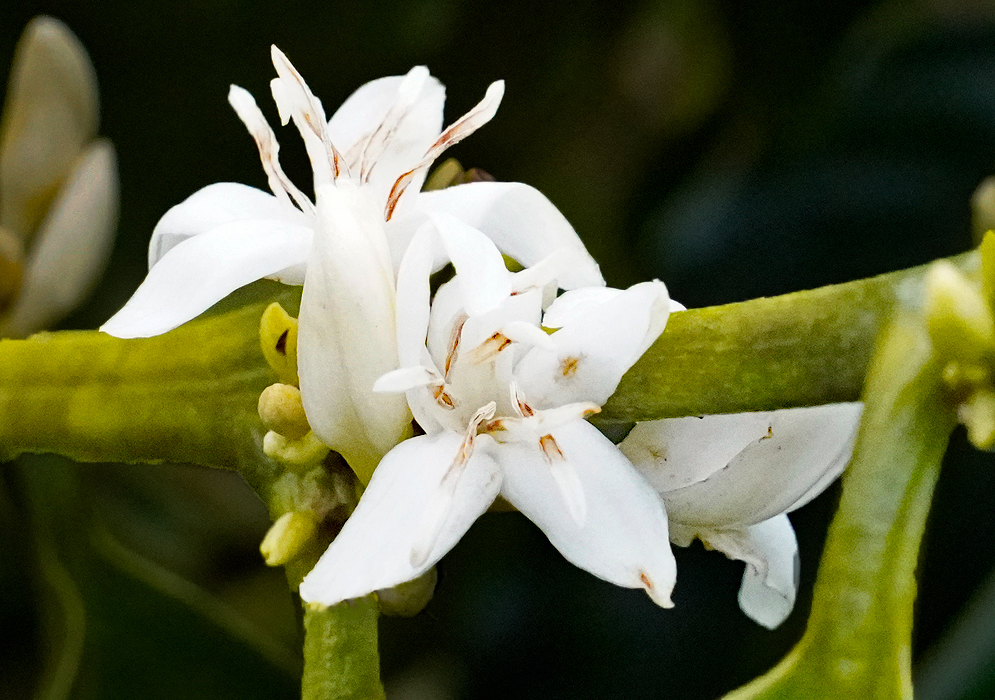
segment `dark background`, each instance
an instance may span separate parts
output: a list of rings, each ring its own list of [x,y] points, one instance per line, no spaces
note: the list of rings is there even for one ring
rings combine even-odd
[[[273,2],[227,0],[10,2],[0,6],[0,79],[4,79],[17,37],[33,14],[49,13],[68,23],[89,50],[101,84],[102,132],[114,141],[120,160],[122,207],[118,245],[102,287],[65,327],[96,327],[124,302],[145,275],[145,248],[156,221],[167,209],[207,183],[228,180],[266,187],[255,146],[225,101],[229,82],[250,89],[275,126],[278,117],[269,99],[269,44],[284,49],[330,112],[364,81],[425,64],[449,87],[447,123],[475,104],[493,79],[506,78],[507,94],[496,119],[451,153],[503,180],[523,180],[541,189],[565,212],[616,287],[657,276],[689,307],[809,288],[913,265],[970,248],[970,195],[995,168],[995,14],[982,0],[898,2],[665,1],[625,3],[585,0],[499,3],[464,0]],[[0,698],[28,697],[38,678],[67,673],[70,698],[294,698],[297,622],[281,574],[264,568],[256,549],[267,525],[264,509],[237,477],[188,467],[70,466],[56,459],[37,458],[0,475]],[[535,528],[517,513],[485,516],[442,563],[436,597],[420,617],[381,622],[384,675],[392,698],[715,698],[765,670],[787,651],[803,630],[821,545],[838,493],[835,489],[792,516],[802,548],[802,591],[794,614],[777,632],[767,632],[744,617],[735,603],[742,566],[696,546],[677,552],[680,573],[673,611],[658,610],[643,594],[607,585],[565,563]],[[984,584],[995,558],[995,472],[990,457],[972,452],[958,431],[940,482],[924,550],[914,650],[924,698],[991,697],[991,679],[969,667],[992,660],[995,593]],[[52,540],[81,600],[67,607],[38,594],[37,568],[51,564]],[[81,609],[85,635],[66,669],[43,671],[51,641],[65,637],[65,609]],[[296,132],[277,127],[287,174],[304,187],[311,175]],[[936,646],[976,590],[972,623],[945,651]]]

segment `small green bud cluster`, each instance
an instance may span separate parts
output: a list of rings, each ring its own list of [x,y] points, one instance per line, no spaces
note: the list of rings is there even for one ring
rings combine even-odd
[[[943,381],[957,407],[959,420],[967,428],[969,440],[979,449],[991,449],[995,444],[995,233],[988,231],[980,247],[982,261],[980,283],[947,261],[938,261],[931,266],[926,278],[925,312],[930,338],[935,351],[943,361]]]

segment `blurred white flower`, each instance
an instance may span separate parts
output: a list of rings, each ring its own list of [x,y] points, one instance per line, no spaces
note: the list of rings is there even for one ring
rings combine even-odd
[[[662,282],[646,282],[624,291],[599,287],[577,289],[552,300],[561,279],[569,277],[577,262],[575,253],[564,248],[516,274],[508,271],[497,248],[485,235],[450,216],[437,215],[414,237],[398,273],[397,334],[401,368],[380,378],[377,391],[406,392],[413,415],[427,434],[404,441],[384,457],[352,516],[299,589],[304,601],[329,605],[408,581],[426,572],[453,546],[500,494],[538,525],[567,560],[612,583],[646,590],[656,603],[668,607],[676,573],[662,501],[619,450],[584,418],[599,411],[624,373],[663,331],[669,314],[669,298]],[[441,286],[430,303],[429,276],[439,256],[452,260],[456,277]]]
[[[669,519],[671,542],[688,547],[695,538],[732,558],[747,563],[739,595],[740,606],[748,616],[770,629],[779,625],[792,611],[797,591],[799,563],[796,538],[786,513],[805,505],[841,474],[850,458],[862,409],[860,402],[762,412],[679,418],[638,423],[618,447],[663,497]]]
[[[47,16],[31,20],[17,46],[0,129],[0,337],[21,337],[58,323],[84,299],[104,270],[112,248],[118,209],[118,186],[115,151],[107,139],[96,139],[99,113],[96,79],[85,50],[66,25]]]
[[[298,362],[302,399],[311,428],[321,440],[342,454],[365,482],[380,458],[403,437],[411,417],[402,396],[373,394],[371,388],[378,376],[397,367],[394,319],[394,271],[415,231],[432,212],[450,214],[482,230],[506,253],[527,266],[564,246],[586,259],[565,284],[600,284],[600,274],[567,221],[540,192],[519,183],[476,182],[429,193],[419,193],[428,167],[445,150],[492,119],[503,94],[503,82],[492,83],[479,105],[442,131],[443,86],[423,67],[414,67],[407,75],[376,80],[361,87],[327,121],[321,104],[286,57],[273,46],[272,55],[278,76],[270,85],[283,122],[293,119],[305,143],[314,174],[314,203],[288,179],[279,165],[277,138],[247,91],[233,85],[228,99],[256,141],[273,194],[230,182],[209,185],[166,213],[154,231],[149,252],[150,274],[125,307],[101,328],[122,338],[161,334],[193,318],[238,287],[264,277],[304,286],[300,316]]]

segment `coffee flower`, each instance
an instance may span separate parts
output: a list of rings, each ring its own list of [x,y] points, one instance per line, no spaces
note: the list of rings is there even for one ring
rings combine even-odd
[[[479,228],[505,253],[528,266],[560,248],[572,249],[582,261],[568,285],[601,283],[600,274],[570,225],[541,193],[520,183],[477,182],[430,193],[419,192],[429,166],[444,151],[492,119],[503,94],[503,82],[492,83],[480,104],[443,131],[444,87],[423,67],[415,67],[404,76],[383,78],[360,87],[327,121],[322,105],[287,58],[273,46],[272,57],[278,76],[270,85],[284,125],[292,119],[304,141],[313,168],[314,202],[291,182],[280,168],[276,137],[249,92],[232,86],[229,101],[256,141],[272,193],[233,183],[211,184],[167,212],[154,230],[149,252],[150,274],[125,307],[101,328],[119,337],[143,337],[165,332],[197,316],[235,289],[263,277],[304,286],[300,315],[298,362],[302,400],[311,428],[323,442],[342,453],[365,482],[380,458],[403,437],[411,418],[402,396],[372,393],[376,378],[397,367],[394,317],[394,271],[417,228],[433,213],[446,213]]]
[[[0,337],[22,337],[57,323],[82,301],[103,272],[112,249],[118,209],[118,182],[114,149],[108,140],[96,138],[99,115],[96,77],[83,46],[63,23],[48,17],[38,17],[29,24],[17,47],[0,130]]]
[[[380,378],[377,391],[405,391],[412,413],[426,434],[402,442],[383,458],[352,516],[299,589],[305,601],[327,605],[406,582],[424,573],[453,546],[499,494],[537,524],[567,560],[616,585],[643,589],[659,604],[668,608],[676,570],[668,539],[667,519],[661,500],[618,449],[586,420],[614,391],[622,375],[663,331],[669,312],[669,298],[662,282],[644,282],[625,291],[600,287],[577,289],[551,299],[562,279],[573,276],[576,264],[570,251],[559,251],[521,272],[509,273],[497,248],[486,236],[452,217],[437,215],[419,231],[403,259],[398,275],[397,330],[401,368]],[[441,286],[430,303],[429,274],[440,256],[453,261],[456,277]]]
[[[739,605],[750,618],[771,629],[777,626],[791,613],[797,592],[798,548],[794,532],[786,513],[805,505],[840,475],[851,457],[862,407],[859,402],[761,412],[693,417],[640,422],[618,446],[663,498],[669,519],[671,542],[688,547],[697,537],[708,547],[747,564],[739,594]]]

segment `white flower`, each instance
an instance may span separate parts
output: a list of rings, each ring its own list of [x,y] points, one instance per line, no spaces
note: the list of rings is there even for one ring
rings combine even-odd
[[[686,547],[697,537],[709,547],[747,564],[739,594],[739,605],[748,616],[768,628],[775,628],[790,614],[795,601],[798,578],[798,550],[795,535],[786,513],[805,505],[840,475],[851,457],[862,407],[859,402],[772,411],[669,419],[639,423],[618,446],[663,498],[669,519],[671,542]]]
[[[484,235],[451,217],[439,215],[417,232],[398,273],[397,331],[401,368],[380,378],[379,391],[406,391],[412,412],[426,434],[402,442],[383,459],[351,517],[299,589],[304,600],[328,605],[408,581],[424,573],[453,546],[500,494],[538,525],[569,561],[612,583],[646,590],[656,603],[668,607],[676,573],[662,501],[617,448],[584,418],[597,411],[615,389],[622,375],[662,332],[669,314],[669,298],[662,282],[642,283],[624,291],[599,287],[579,289],[551,298],[576,261],[559,252],[516,274],[508,272],[497,249]],[[438,289],[430,304],[429,275],[440,255],[452,260],[457,275]]]
[[[22,337],[57,323],[82,302],[103,272],[112,249],[118,209],[118,184],[114,147],[105,139],[97,139],[98,103],[96,79],[85,50],[65,24],[48,17],[38,17],[29,24],[17,48],[0,133],[0,337]]]
[[[125,307],[102,327],[105,332],[125,338],[161,334],[193,318],[237,288],[263,277],[303,286],[298,354],[301,395],[311,427],[321,440],[341,453],[365,481],[378,461],[403,436],[411,417],[401,396],[374,394],[370,389],[378,376],[397,367],[394,320],[394,271],[415,231],[432,212],[444,212],[475,226],[492,238],[503,252],[528,265],[563,247],[585,259],[568,285],[600,283],[600,274],[570,225],[541,193],[520,183],[476,182],[430,193],[419,193],[429,165],[446,149],[492,119],[503,94],[503,82],[492,83],[479,105],[442,131],[443,86],[423,67],[413,68],[407,75],[376,80],[358,89],[327,122],[322,105],[284,55],[273,46],[272,55],[278,76],[270,85],[284,125],[292,118],[304,141],[314,173],[314,203],[289,180],[280,168],[276,137],[249,92],[232,85],[229,101],[256,141],[273,194],[230,182],[209,185],[166,213],[154,231],[149,250],[150,274]]]

